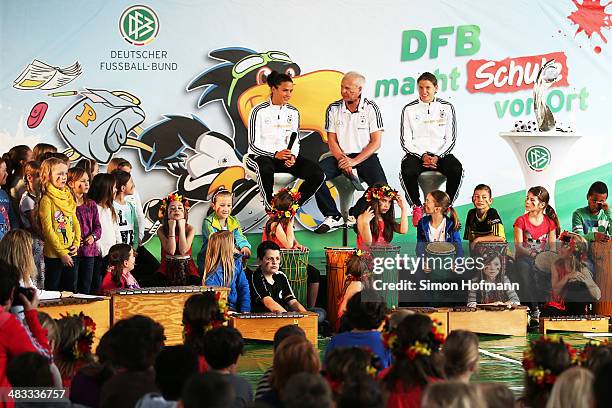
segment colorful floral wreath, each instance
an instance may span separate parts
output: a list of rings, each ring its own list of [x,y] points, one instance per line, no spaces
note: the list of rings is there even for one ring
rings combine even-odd
[[[366,201],[370,202],[373,200],[379,200],[384,197],[392,198],[392,200],[398,198],[398,191],[393,189],[389,185],[384,185],[380,187],[370,187],[367,191],[365,195]]]
[[[372,378],[376,379],[381,368],[381,362],[379,357],[368,347],[364,348],[370,355],[370,361],[365,368],[365,373]],[[325,378],[330,386],[331,390],[335,393],[339,393],[341,391],[340,389],[344,381],[332,379],[328,372],[326,373]]]
[[[268,211],[268,215],[273,218],[279,221],[283,219],[290,219],[296,215],[297,211],[300,207],[299,203],[298,203],[301,197],[301,193],[299,191],[291,189],[283,188],[277,194],[286,192],[290,195],[292,199],[292,203],[289,208],[285,210],[277,209],[273,205],[271,210]]]
[[[442,323],[435,319],[432,319],[432,338],[428,341],[421,341],[417,340],[407,345],[403,351],[404,354],[408,359],[413,360],[418,356],[431,356],[432,352],[438,351],[440,347],[445,341],[445,334],[442,328]],[[387,349],[391,350],[395,355],[398,352],[399,342],[397,335],[394,331],[387,331],[383,333],[383,343]],[[389,328],[389,318],[388,316],[384,327]]]
[[[600,341],[594,340],[591,339],[587,342],[582,351],[578,354],[577,359],[577,363],[580,365],[584,365],[588,361],[590,352],[600,346],[608,347],[609,345],[608,339],[604,339]]]
[[[215,299],[217,302],[219,310],[219,313],[212,319],[208,325],[203,328],[202,336],[208,331],[214,328],[223,326],[227,325],[228,317],[229,316],[226,296],[222,296],[222,293],[219,291],[215,291]],[[194,328],[191,324],[185,323],[183,328],[183,332],[184,338],[188,337],[194,334],[196,334]]]
[[[569,247],[571,251],[576,257],[582,261],[587,260],[587,253],[586,244],[581,242],[577,242],[574,234],[567,231],[563,231],[559,236],[559,240],[562,244],[566,242],[569,243]]]
[[[536,345],[546,343],[559,343],[565,346],[569,355],[572,364],[576,364],[579,360],[580,357],[575,349],[569,344],[564,342],[562,338],[556,335],[550,336],[543,336],[536,340],[532,341],[528,349],[524,353],[522,365],[527,375],[533,383],[539,386],[546,385],[552,385],[556,382],[557,376],[548,369],[541,366],[536,366],[535,359],[534,349]]]
[[[163,199],[158,211],[158,218],[163,219],[166,213],[167,209],[171,202],[177,201],[182,203],[186,213],[190,207],[189,201],[181,195],[177,193],[172,193]]]
[[[67,313],[64,315],[59,315],[63,318],[67,318],[76,317],[80,319],[83,327],[83,330],[81,334],[77,339],[70,353],[69,353],[74,360],[77,360],[89,354],[91,354],[93,341],[95,336],[96,325],[92,318],[86,315],[82,311],[78,315]]]

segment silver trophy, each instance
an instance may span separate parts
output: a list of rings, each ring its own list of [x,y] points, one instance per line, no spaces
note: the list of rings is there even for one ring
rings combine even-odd
[[[545,92],[559,79],[561,68],[560,64],[557,64],[554,59],[545,63],[539,70],[534,87],[534,111],[536,115],[537,123],[537,128],[541,131],[555,130],[555,120],[551,111],[546,103]]]

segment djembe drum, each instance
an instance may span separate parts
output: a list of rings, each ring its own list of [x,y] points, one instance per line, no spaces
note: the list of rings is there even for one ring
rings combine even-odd
[[[334,328],[336,323],[338,312],[338,299],[342,292],[346,276],[347,263],[350,256],[356,253],[356,249],[349,247],[325,247],[326,257],[326,271],[328,288],[327,301],[328,308],[327,313],[328,319]]]
[[[390,258],[395,259],[400,252],[400,246],[392,245],[385,245],[375,244],[369,247],[374,263],[377,258],[381,259],[380,264],[385,266],[385,259]],[[373,280],[380,279],[386,284],[391,283],[397,284],[400,276],[397,268],[397,264],[394,260],[392,268],[383,268],[383,273],[380,275],[373,275]],[[398,308],[398,290],[390,290],[385,287],[381,292],[383,299],[385,299],[388,308]]]
[[[303,305],[307,305],[307,272],[309,249],[304,250],[292,249],[280,249],[281,262],[280,269],[284,272],[295,295],[299,302]]]
[[[455,280],[455,275],[452,271],[452,267],[456,252],[456,248],[452,243],[446,242],[431,242],[426,245],[423,271],[429,274],[429,280],[434,283],[449,283]],[[452,302],[453,296],[449,293],[444,292],[436,289],[431,295],[434,303],[447,302]]]
[[[612,242],[595,242],[591,244],[591,253],[593,262],[595,266],[595,281],[601,291],[601,296],[600,301],[596,302],[594,308],[596,314],[601,315],[612,316]]]
[[[169,255],[164,259],[166,259],[167,271],[167,286],[183,286],[188,285],[189,270],[188,267],[191,256],[179,256],[175,255],[173,256]]]

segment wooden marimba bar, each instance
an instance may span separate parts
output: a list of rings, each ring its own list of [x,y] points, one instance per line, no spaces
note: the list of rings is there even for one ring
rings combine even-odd
[[[318,315],[315,313],[284,312],[286,313],[238,313],[230,315],[230,326],[236,328],[242,335],[246,339],[272,341],[277,330],[281,327],[288,325],[297,325],[303,329],[308,339],[315,347],[317,346],[318,326]]]

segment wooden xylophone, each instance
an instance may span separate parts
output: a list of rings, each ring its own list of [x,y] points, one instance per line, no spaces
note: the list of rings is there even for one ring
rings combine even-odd
[[[434,319],[442,324],[441,328],[445,334],[448,334],[448,308],[420,307],[402,307],[395,310],[408,310],[418,314],[423,314],[429,316],[433,321]]]
[[[309,313],[286,312],[284,313],[241,313],[231,314],[229,322],[230,326],[236,328],[242,335],[246,339],[273,341],[276,331],[281,327],[292,324],[297,325],[303,329],[308,339],[313,345],[317,346],[318,326],[318,315],[315,313]]]
[[[78,314],[82,312],[93,319],[96,325],[94,341],[92,349],[94,351],[101,337],[110,327],[110,317],[109,313],[110,307],[110,298],[106,297],[102,297],[91,299],[76,298],[72,297],[57,299],[41,300],[39,306],[39,311],[45,312],[51,317],[55,319],[60,319],[61,315],[72,314]]]
[[[189,297],[197,293],[208,291],[220,292],[222,297],[227,298],[230,288],[220,287],[178,286],[176,287],[154,287],[135,289],[117,289],[111,292],[111,320],[113,324],[122,319],[137,315],[144,315],[151,318],[163,326],[166,338],[166,345],[183,344],[182,334],[183,330],[182,317],[184,303]]]
[[[516,306],[510,308],[500,305],[478,305],[477,309],[463,306],[448,308],[448,332],[455,330],[468,330],[476,333],[521,336],[526,336],[528,319],[526,307]]]
[[[545,335],[550,330],[570,332],[603,333],[607,333],[609,325],[609,316],[597,315],[581,315],[579,316],[545,317],[541,317],[539,323],[540,332]]]

